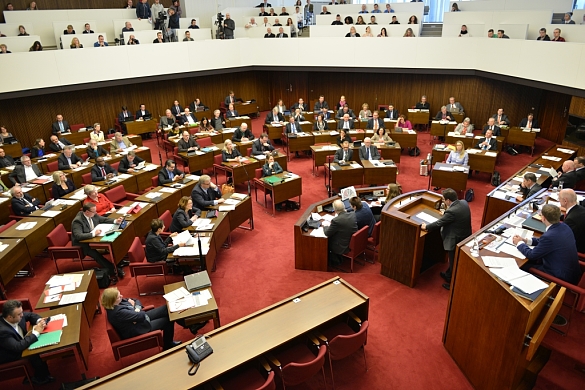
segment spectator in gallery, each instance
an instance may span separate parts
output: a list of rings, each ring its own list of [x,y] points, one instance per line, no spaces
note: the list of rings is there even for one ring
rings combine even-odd
[[[43,49],[42,45],[41,45],[40,41],[35,41],[31,47],[30,47],[29,51],[42,51]]]

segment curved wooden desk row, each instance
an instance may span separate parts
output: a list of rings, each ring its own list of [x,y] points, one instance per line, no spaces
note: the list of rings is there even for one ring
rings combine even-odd
[[[538,184],[546,186],[550,183],[550,176],[537,168],[540,166],[557,170],[562,166],[563,162],[569,159],[574,159],[579,148],[562,145],[553,145],[544,151],[542,155],[535,158],[527,165],[521,168],[509,178],[503,182],[486,196],[483,212],[482,221],[482,226],[485,226],[520,203],[514,198],[509,196],[505,196],[511,189],[513,185],[517,185],[521,183],[521,177],[527,172],[542,173],[537,179]],[[572,153],[566,153],[558,149],[563,149],[567,151],[572,151]],[[558,161],[551,160],[551,158],[558,159]]]
[[[562,304],[565,288],[552,283],[533,302],[512,292],[509,285],[494,276],[484,264],[480,257],[473,257],[470,252],[470,246],[474,239],[483,233],[500,225],[502,220],[522,207],[531,200],[526,200],[486,225],[480,230],[458,244],[455,260],[449,300],[443,336],[443,342],[446,349],[475,389],[516,389],[529,364]],[[496,253],[483,248],[479,251],[480,256],[514,257],[519,267],[527,261],[502,252]],[[547,192],[543,190],[536,197],[543,196]]]
[[[191,366],[185,351],[185,344],[164,352],[114,373],[81,388],[82,389],[99,388],[115,390],[121,390],[141,384],[145,387],[161,389],[166,388],[180,389],[195,388],[208,383],[233,369],[251,361],[295,339],[336,320],[343,318],[351,311],[363,320],[368,319],[369,298],[339,277],[336,277],[309,289],[210,332],[205,335],[214,352],[204,360],[195,376],[189,376],[187,372]]]

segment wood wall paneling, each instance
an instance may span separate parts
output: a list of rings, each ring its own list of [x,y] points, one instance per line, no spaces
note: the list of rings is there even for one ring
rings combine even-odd
[[[573,96],[571,100],[571,102],[569,110],[569,114],[572,115],[581,117],[585,117],[585,98],[574,96]]]
[[[539,122],[541,129],[541,133],[537,136],[550,140],[559,144],[563,142],[565,136],[569,115],[569,109],[572,97],[567,95],[549,91],[549,92],[543,94],[541,98],[540,106],[544,108],[538,117]]]

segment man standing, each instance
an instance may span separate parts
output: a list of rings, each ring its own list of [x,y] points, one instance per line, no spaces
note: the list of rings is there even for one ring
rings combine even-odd
[[[372,146],[370,137],[366,137],[364,140],[364,145],[361,146],[359,150],[359,154],[360,160],[364,161],[365,160],[380,160],[380,155],[378,150],[376,146]]]
[[[151,21],[151,10],[147,0],[141,0],[136,8],[136,13],[138,20],[145,19],[149,19],[147,20]]]
[[[224,21],[224,39],[234,39],[235,22],[231,18],[229,13],[226,13],[226,17]]]
[[[69,132],[70,131],[70,127],[68,121],[64,120],[62,115],[58,114],[56,117],[56,121],[52,125],[52,133],[58,136],[65,132]]]
[[[421,226],[422,230],[432,231],[440,227],[444,250],[448,252],[449,266],[446,272],[441,272],[440,275],[447,283],[441,284],[445,289],[449,290],[451,281],[456,247],[457,243],[461,241],[472,234],[470,209],[468,203],[464,200],[459,200],[455,190],[448,188],[442,192],[445,204],[447,208],[441,218],[427,226],[424,222]]]
[[[539,238],[532,238],[530,244],[535,247],[532,250],[528,245],[527,240],[517,235],[513,236],[513,243],[522,254],[530,261],[524,267],[528,269],[533,267],[565,281],[569,283],[576,284],[579,280],[581,276],[575,237],[570,227],[566,224],[560,222],[561,210],[556,206],[551,204],[547,204],[542,207],[541,212],[542,221],[546,227],[546,232]]]
[[[222,195],[220,190],[215,184],[211,182],[210,176],[206,175],[202,175],[192,191],[191,196],[193,202],[193,206],[201,210],[208,210],[210,206],[214,206],[223,203],[225,200],[221,197]]]
[[[324,233],[328,238],[328,261],[331,266],[339,266],[343,260],[343,255],[350,251],[349,246],[351,239],[351,237],[358,229],[355,213],[350,213],[346,212],[344,203],[340,199],[333,201],[333,207],[336,214],[336,217],[329,222],[326,221],[323,223],[324,227]]]

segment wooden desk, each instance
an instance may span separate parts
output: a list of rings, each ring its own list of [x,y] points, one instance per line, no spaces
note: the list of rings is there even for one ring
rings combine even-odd
[[[112,260],[115,274],[117,271],[117,264],[126,256],[135,237],[134,232],[134,228],[132,228],[132,222],[129,222],[127,226],[115,240],[111,242],[107,242],[101,241],[102,237],[93,237],[93,238],[81,241],[81,242],[90,244],[90,247],[101,248],[107,248],[110,253],[104,257],[108,257]]]
[[[136,198],[135,201],[142,202],[146,202],[155,204],[157,208],[157,212],[159,216],[163,214],[168,209],[171,213],[172,216],[178,207],[178,204],[182,196],[180,189],[164,186],[159,186],[154,188],[150,191]],[[146,196],[155,192],[159,192],[160,194],[160,200],[155,200]],[[161,189],[165,190],[161,192]]]
[[[263,127],[263,132],[267,134],[268,134],[268,138],[271,140],[280,140],[283,133],[285,129],[283,125],[275,126],[272,124],[264,124]]]
[[[535,147],[535,140],[537,133],[529,130],[527,131],[522,130],[522,128],[518,127],[511,127],[508,131],[506,138],[506,144],[511,145],[515,145],[526,146],[531,148],[531,156],[533,155]]]
[[[215,271],[216,265],[215,263],[217,254],[228,239],[231,231],[230,226],[230,221],[227,212],[218,212],[218,216],[216,218],[212,219],[213,229],[206,231],[196,230],[192,225],[185,229],[193,233],[197,232],[203,236],[211,236],[209,252],[205,257],[205,268],[210,271]],[[202,211],[202,217],[206,218],[207,211]],[[168,258],[174,258],[172,254],[169,254]],[[199,261],[199,255],[194,257]]]
[[[136,155],[144,160],[149,163],[152,163],[152,158],[150,148],[143,146],[141,146],[134,150]],[[162,154],[163,150],[161,150]]]
[[[469,166],[462,166],[465,168],[465,172],[455,171],[451,170],[455,167],[460,166],[456,164],[450,164],[438,162],[434,166],[431,173],[431,186],[443,188],[451,188],[457,191],[465,191],[467,187],[467,182],[469,171]]]
[[[276,212],[276,204],[279,204],[287,200],[294,198],[298,196],[299,207],[301,206],[302,186],[302,177],[297,175],[290,177],[288,172],[280,173],[269,177],[278,177],[283,179],[284,181],[272,184],[262,179],[259,184],[263,186],[264,190],[270,192],[272,197],[272,215],[274,216]]]
[[[360,166],[359,168],[350,166],[352,165],[341,166],[336,163],[332,163],[330,172],[329,170],[329,166],[325,164],[325,172],[331,175],[331,179],[330,182],[331,186],[330,191],[333,189],[339,189],[355,185],[362,185],[363,183],[364,168]],[[351,161],[350,164],[358,164],[354,161]],[[328,184],[326,180],[326,187]],[[327,181],[327,175],[326,178]]]
[[[33,355],[40,355],[45,358],[62,357],[64,353],[73,353],[81,375],[81,379],[85,379],[85,374],[88,367],[90,347],[91,346],[89,326],[86,318],[82,313],[83,309],[81,304],[74,304],[76,305],[65,306],[50,310],[41,313],[44,317],[53,316],[59,314],[66,314],[68,325],[64,327],[60,341],[58,344],[45,347],[33,350],[25,350],[22,354],[23,358]]]
[[[445,137],[446,133],[453,132],[457,124],[455,121],[442,123],[441,121],[432,120],[431,125],[430,134],[433,136]]]
[[[208,289],[212,297],[208,302],[208,304],[204,306],[190,308],[183,312],[171,312],[167,301],[167,307],[170,321],[175,322],[178,320],[185,320],[185,326],[189,326],[204,321],[213,320],[214,329],[221,327],[220,322],[219,310],[211,287],[207,287],[191,291],[193,292],[202,291]],[[186,285],[184,281],[172,283],[173,284],[164,285],[164,290],[165,294],[178,289],[182,287],[186,289]]]
[[[222,133],[214,130],[215,131],[207,132],[200,132],[196,133],[193,135],[199,143],[202,139],[210,138],[212,144],[223,144],[224,141]]]
[[[239,115],[253,115],[258,116],[259,114],[259,108],[257,103],[255,101],[254,103],[250,102],[243,102],[239,103],[235,103],[233,109],[237,111]],[[226,109],[228,108],[227,106]]]
[[[408,130],[404,130],[401,132],[396,132],[396,130],[392,129],[389,134],[390,137],[402,147],[412,148],[417,146],[417,132],[409,133]]]
[[[475,148],[478,143],[480,138],[484,137],[479,135],[472,137],[464,135],[456,135],[453,133],[448,133],[445,137],[445,143],[452,144],[454,145],[458,140],[462,141],[466,149]],[[506,137],[500,136],[496,137],[497,142],[497,149],[498,153],[502,151],[504,142]]]
[[[74,205],[69,205],[63,210],[61,210],[62,205],[53,206],[49,211],[59,213],[54,217],[47,217],[42,215],[46,212],[43,210],[37,210],[32,213],[28,215],[28,217],[37,218],[52,218],[54,222],[54,226],[57,226],[62,223],[67,231],[71,230],[72,221],[80,210],[81,208],[81,204],[78,200]]]
[[[240,227],[250,230],[254,230],[254,225],[252,204],[251,197],[247,196],[244,200],[240,201],[236,206],[235,210],[229,211],[227,214],[229,222],[230,232]],[[221,196],[224,198],[229,198],[232,194],[225,194]],[[248,228],[242,225],[248,220]],[[211,208],[215,208],[219,209],[219,204],[218,206],[209,207]]]
[[[297,152],[301,151],[310,150],[310,146],[314,144],[314,136],[310,133],[306,133],[303,135],[297,134],[297,137],[287,137],[287,151],[289,155],[293,152]]]
[[[147,163],[144,167],[148,167],[148,171],[146,168],[136,171],[126,173],[134,176],[136,182],[137,188],[137,192],[139,193],[152,186],[152,178],[158,176],[158,172],[160,171],[161,167],[160,165],[150,164],[152,163]]]
[[[113,178],[116,180],[112,183],[108,184],[107,181],[101,180],[103,181],[96,181],[91,184],[102,187],[106,187],[107,189],[111,189],[120,186],[124,187],[125,192],[134,193],[138,193],[138,188],[137,184],[136,179],[133,175],[129,174],[119,174]]]
[[[242,123],[246,123],[248,127],[253,132],[252,121],[249,116],[241,116],[239,117],[226,118],[226,127],[240,127]],[[240,114],[242,113],[237,112]]]
[[[10,216],[10,210],[8,206],[9,205],[11,204],[11,198],[7,197],[6,197],[2,194],[0,194],[0,224],[4,225],[10,221],[9,214]]]
[[[396,165],[392,165],[376,166],[370,161],[366,160],[361,160],[364,170],[364,177],[363,181],[366,185],[375,183],[376,185],[381,184],[395,183],[396,181],[397,169]]]
[[[0,239],[9,238],[24,239],[31,259],[32,259],[42,252],[48,247],[46,236],[56,227],[52,218],[39,218],[25,217],[0,234]],[[32,229],[26,230],[17,230],[17,228],[23,224],[29,222],[35,222],[36,224]]]
[[[337,130],[327,130],[323,131],[313,131],[312,133],[314,137],[314,143],[315,145],[320,144],[329,144],[336,145],[337,137],[339,133]],[[333,132],[335,135],[330,134]]]
[[[16,159],[21,157],[22,155],[22,145],[18,142],[17,142],[13,144],[2,144],[0,147],[4,150],[6,155],[13,157],[16,161]]]
[[[151,119],[152,120],[142,121],[125,122],[126,128],[128,134],[144,134],[154,132],[156,132],[158,124],[157,120]]]
[[[24,239],[17,239],[1,238],[2,245],[9,245],[0,254],[0,294],[3,299],[7,299],[5,286],[28,264],[32,272],[33,270],[29,253]]]
[[[37,165],[41,171],[45,174],[49,173],[50,171],[48,167],[48,164],[52,162],[56,162],[61,153],[57,153],[53,152],[47,154],[40,158],[35,158],[31,159],[32,163]]]
[[[410,120],[411,124],[415,125],[418,124],[428,125],[430,118],[430,114],[429,110],[408,109],[407,117],[406,119]]]
[[[252,180],[255,176],[255,169],[261,168],[260,162],[254,158],[248,157],[245,161],[239,162],[223,162],[222,165],[226,170],[232,174],[232,179],[234,184],[237,184]]]
[[[327,156],[333,156],[339,148],[336,144],[331,144],[324,146],[326,145],[320,146],[315,145],[309,146],[312,152],[313,166],[313,174],[318,177],[318,168],[326,163]]]
[[[396,164],[400,163],[401,155],[401,146],[399,142],[395,142],[393,146],[386,144],[373,143],[378,149],[382,158],[385,160],[391,160]]]
[[[157,219],[160,215],[155,204],[145,202],[145,206],[137,213],[131,214],[125,218],[133,224],[128,225],[126,229],[134,229],[134,237],[145,237],[151,230],[150,224],[153,219]],[[127,214],[122,214],[118,212],[113,213],[108,216],[109,218],[116,219],[122,217]]]
[[[297,337],[322,326],[333,320],[343,320],[350,310],[362,320],[368,320],[369,298],[342,279],[336,277],[259,311],[206,334],[206,338],[215,352],[205,359],[196,376],[188,376],[185,371],[190,365],[183,346],[177,347],[87,385],[80,389],[101,388],[112,390],[122,390],[146,380],[151,388],[192,388],[209,382],[232,369],[252,360]],[[297,298],[301,299],[297,304],[292,301]]]
[[[491,152],[496,154],[495,156],[486,155],[487,151],[476,149],[471,149],[478,152],[468,154],[469,160],[468,158],[469,169],[473,171],[486,172],[490,174],[490,178],[494,171],[497,158],[497,152]],[[446,161],[446,159],[450,153],[450,149],[439,149],[435,146],[432,151],[433,161],[440,162]]]
[[[81,304],[88,323],[91,328],[96,311],[101,311],[99,304],[100,293],[94,270],[85,270],[87,271],[71,272],[67,274],[82,274],[83,276],[80,286],[73,291],[69,292],[64,292],[62,296],[76,293],[88,292],[85,299]],[[50,308],[51,309],[62,307],[58,302],[44,303],[45,295],[45,291],[50,287],[46,285],[35,307],[35,310]]]
[[[427,191],[414,191],[394,198],[382,208],[379,257],[381,264],[381,274],[410,287],[415,286],[424,262],[430,264],[445,258],[445,254],[442,250],[443,246],[439,230],[429,232],[421,230],[421,222],[413,217],[420,212],[428,213],[436,218],[441,217],[436,210],[441,201],[441,196],[435,193]]]
[[[188,196],[190,197],[193,190],[195,186],[198,182],[199,180],[199,176],[188,174],[184,176],[186,177],[184,178],[189,178],[192,180],[184,184],[178,183],[176,182],[164,184],[163,186],[166,187],[180,188],[181,192],[181,196]],[[176,186],[178,187],[173,187]]]
[[[214,161],[214,151],[205,152],[201,151],[202,155],[198,153],[189,155],[187,152],[180,152],[179,155],[189,166],[189,172],[194,172],[201,171],[213,167]]]

